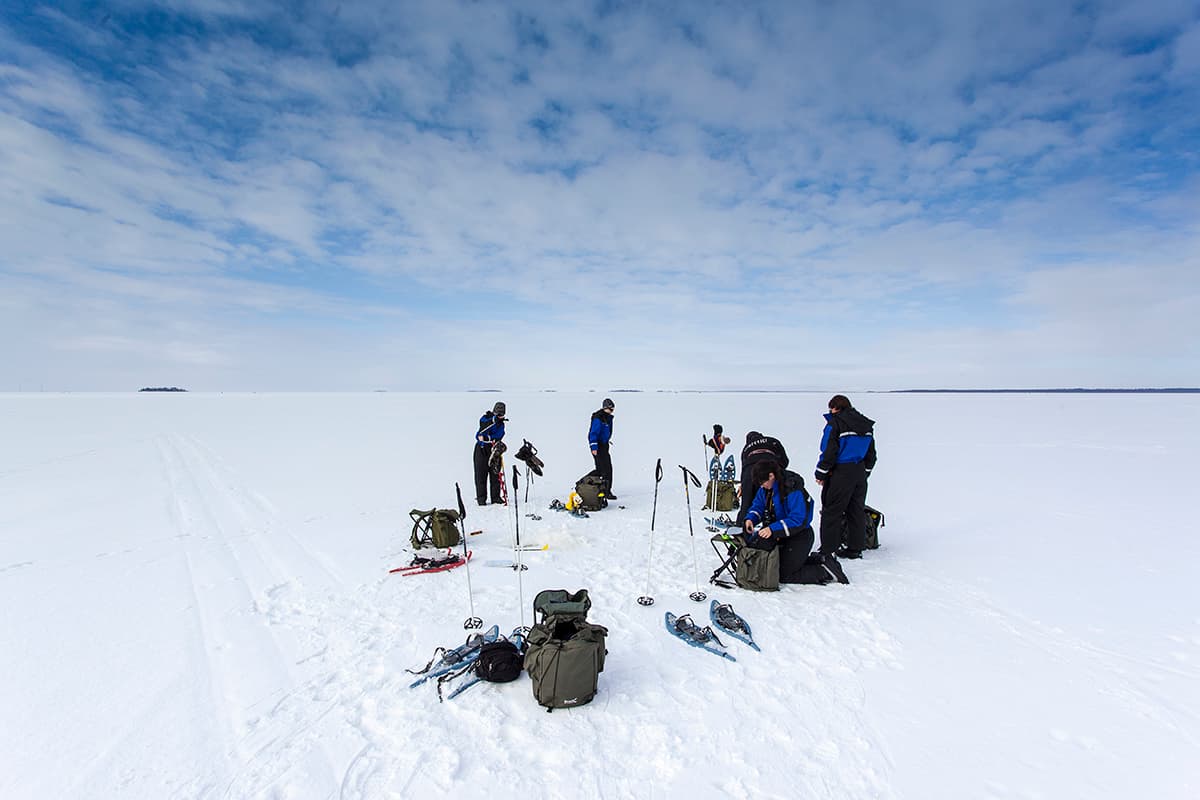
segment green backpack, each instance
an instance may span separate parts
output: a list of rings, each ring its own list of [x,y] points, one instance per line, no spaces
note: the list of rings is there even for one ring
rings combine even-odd
[[[584,511],[597,511],[606,507],[608,503],[607,496],[609,488],[606,481],[594,470],[584,476],[576,483],[575,490],[580,498]]]
[[[706,495],[705,508],[721,512],[730,511],[738,508],[736,485],[735,481],[717,480],[709,480],[706,489]]]
[[[879,546],[878,533],[879,528],[884,526],[884,517],[883,513],[867,505],[865,508],[867,520],[866,531],[866,545],[868,549],[877,549]]]
[[[531,629],[526,639],[525,668],[531,678],[535,700],[549,711],[583,705],[591,701],[597,692],[599,673],[603,671],[606,652],[607,628],[586,622],[586,615],[591,606],[587,590],[582,589],[572,594],[564,590],[542,590],[534,599],[534,612],[540,619]]]
[[[448,509],[433,509],[426,511],[414,509],[409,512],[414,523],[410,539],[413,550],[425,548],[452,548],[461,542],[460,532],[458,527],[459,515],[457,511]]]
[[[780,583],[780,547],[775,547],[769,550],[764,550],[746,546],[742,546],[737,553],[735,561],[735,579],[738,587],[752,591],[778,591]]]
[[[865,506],[866,526],[865,533],[866,549],[878,549],[880,545],[878,536],[879,528],[884,526],[884,514],[881,512],[869,506]],[[842,541],[845,542],[846,538],[845,530],[848,525],[843,517],[842,530]]]

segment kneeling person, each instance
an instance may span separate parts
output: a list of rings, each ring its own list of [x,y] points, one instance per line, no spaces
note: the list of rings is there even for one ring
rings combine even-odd
[[[801,583],[801,570],[813,547],[815,536],[811,524],[813,517],[814,501],[804,487],[804,479],[796,473],[782,468],[776,461],[765,461],[754,466],[753,483],[759,487],[744,522],[746,546],[768,550],[780,547],[780,583]],[[844,574],[835,558],[826,559],[834,576],[841,582],[845,582]]]

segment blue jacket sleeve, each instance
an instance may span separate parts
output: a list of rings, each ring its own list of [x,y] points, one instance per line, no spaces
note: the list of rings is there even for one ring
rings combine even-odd
[[[760,487],[757,491],[745,519],[750,519],[753,523],[757,525],[763,517],[766,505],[765,490]]]
[[[589,441],[590,449],[596,449],[601,442],[602,432],[603,425],[599,419],[592,417],[589,432]]]
[[[832,414],[826,414],[827,423],[824,429],[820,445],[821,453],[815,471],[815,476],[818,481],[823,481],[828,477],[828,473],[833,469],[837,462],[839,446],[838,437],[833,436],[833,425],[831,420]]]

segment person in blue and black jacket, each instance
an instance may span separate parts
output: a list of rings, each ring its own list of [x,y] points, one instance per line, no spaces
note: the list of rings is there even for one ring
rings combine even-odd
[[[854,409],[846,396],[839,394],[831,398],[828,405],[829,413],[824,415],[827,422],[821,440],[821,452],[815,474],[817,482],[822,486],[821,498],[820,551],[823,556],[836,553],[846,558],[859,558],[866,545],[866,520],[865,505],[868,479],[876,461],[874,422]],[[841,541],[845,530],[845,542]]]
[[[496,402],[492,410],[484,413],[480,419],[473,454],[474,474],[477,504],[487,505],[489,487],[492,503],[502,503],[499,474],[488,466],[495,447],[501,444],[505,433],[506,406],[504,402]]]
[[[801,574],[802,568],[814,545],[814,534],[811,524],[813,517],[813,500],[805,488],[804,479],[796,473],[785,469],[774,461],[762,461],[754,466],[752,481],[758,487],[744,521],[744,540],[747,547],[768,550],[778,547],[780,555],[780,583],[802,583]],[[822,558],[833,577],[841,583],[849,582],[835,557]]]
[[[607,500],[616,500],[616,495],[611,492],[613,472],[611,457],[609,452],[613,426],[613,412],[616,406],[611,399],[605,398],[602,403],[602,407],[592,414],[590,424],[588,437],[591,453],[594,459],[595,472],[605,480],[607,488]]]

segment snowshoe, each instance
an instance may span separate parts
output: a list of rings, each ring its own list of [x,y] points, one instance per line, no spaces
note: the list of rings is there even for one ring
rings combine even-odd
[[[725,460],[722,472],[721,479],[727,481],[734,481],[736,478],[736,469],[733,455],[729,455]]]
[[[440,647],[435,650],[434,657],[425,667],[419,670],[405,670],[411,674],[422,676],[411,684],[409,688],[414,688],[428,680],[460,668],[476,658],[480,648],[486,643],[496,641],[499,636],[499,627],[495,624],[484,634],[475,633],[470,634],[463,645],[450,649]]]
[[[729,635],[747,644],[755,650],[761,652],[760,648],[754,640],[751,628],[747,622],[733,610],[732,606],[728,604],[720,604],[715,598],[710,604],[710,618],[713,624]]]
[[[690,645],[735,662],[735,657],[725,652],[725,646],[719,639],[710,627],[699,628],[688,614],[677,616],[669,612],[665,612],[665,624],[669,633]]]
[[[709,466],[709,476],[710,480],[720,480],[721,468],[719,456],[714,456],[710,461]]]

